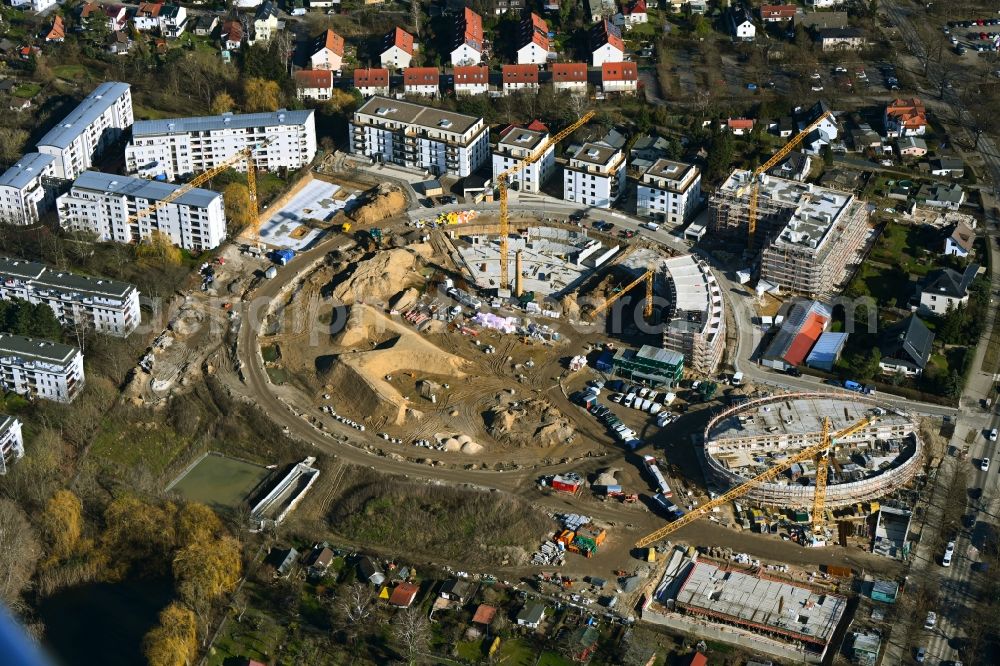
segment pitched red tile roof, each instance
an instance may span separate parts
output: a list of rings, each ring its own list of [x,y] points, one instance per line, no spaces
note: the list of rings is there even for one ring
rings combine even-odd
[[[140,3],[137,10],[136,14],[143,17],[157,18],[163,5],[162,3]]]
[[[787,19],[794,19],[798,8],[794,5],[762,5],[760,9],[760,14],[762,19],[774,18]]]
[[[416,595],[419,590],[418,586],[410,583],[400,582],[393,590],[388,602],[394,606],[405,607],[409,607],[412,603]]]
[[[480,604],[476,610],[472,619],[472,622],[476,624],[489,625],[493,620],[496,614],[497,610],[494,606],[484,604]]]
[[[354,84],[356,88],[369,87],[383,87],[388,86],[389,80],[389,73],[387,68],[371,68],[369,69],[356,69],[353,74]]]
[[[398,26],[395,30],[387,35],[385,40],[384,51],[393,46],[396,46],[405,52],[412,56],[414,52],[413,46],[414,44],[414,37]]]
[[[455,85],[466,84],[488,84],[489,78],[489,71],[487,66],[483,65],[476,65],[474,66],[459,66],[454,68],[454,81]]]
[[[926,125],[926,110],[924,105],[919,98],[913,98],[908,100],[900,99],[896,99],[887,105],[886,110],[886,116],[893,118],[905,128],[917,128]]]
[[[317,53],[325,48],[340,56],[344,56],[344,38],[329,28],[315,40],[312,52],[312,54]]]
[[[237,20],[231,20],[223,23],[222,29],[220,34],[227,39],[225,41],[242,42],[244,33],[242,23]]]
[[[547,126],[543,124],[540,120],[536,119],[527,125],[526,129],[533,131],[548,132]]]
[[[404,85],[408,86],[415,85],[438,85],[440,78],[440,73],[438,69],[433,67],[412,67],[405,69],[403,74],[404,80]]]
[[[513,83],[538,83],[539,79],[539,70],[537,65],[533,64],[515,64],[513,65],[504,65],[502,68],[502,80],[504,84]]]
[[[696,652],[692,658],[689,666],[707,666],[708,663],[707,658],[704,654],[700,652]]]
[[[553,82],[587,82],[587,65],[584,63],[556,63],[552,65]]]
[[[602,81],[637,81],[638,76],[637,69],[637,64],[633,62],[621,62],[611,63],[602,63]]]
[[[625,15],[639,14],[643,14],[647,13],[647,6],[645,0],[636,0],[630,4],[630,5],[624,12]]]
[[[333,72],[329,70],[302,70],[294,72],[294,79],[297,87],[302,88],[324,88],[328,89],[332,88],[333,80]]]
[[[463,42],[478,50],[482,51],[483,35],[482,17],[467,6],[464,11],[462,22],[463,24]]]
[[[525,33],[522,47],[527,45],[533,42],[545,51],[549,51],[548,27],[547,22],[536,13],[532,12],[529,18],[524,21],[522,31]]]
[[[731,129],[736,129],[751,130],[754,125],[754,120],[741,118],[737,119],[729,118],[726,125]]]
[[[46,40],[51,41],[59,40],[65,38],[65,29],[61,15],[57,15],[54,17],[52,27],[46,36]]]

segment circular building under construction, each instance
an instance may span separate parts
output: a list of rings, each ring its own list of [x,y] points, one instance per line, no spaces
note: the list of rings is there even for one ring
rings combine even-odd
[[[822,393],[793,393],[752,400],[727,409],[710,420],[704,432],[705,453],[710,479],[722,487],[728,488],[747,481],[806,448],[821,443],[824,419],[829,419],[829,431],[831,435],[856,425],[873,416],[877,418],[848,435],[833,441],[829,454],[826,507],[836,508],[883,497],[909,482],[920,469],[921,447],[916,420],[908,414],[864,395],[826,392]],[[744,496],[747,500],[788,508],[808,507],[814,499],[816,478],[816,460],[808,459],[793,465],[774,480],[759,484]]]

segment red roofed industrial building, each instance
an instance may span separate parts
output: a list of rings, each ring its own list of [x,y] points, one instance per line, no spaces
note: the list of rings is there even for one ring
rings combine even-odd
[[[489,84],[489,70],[487,66],[483,65],[475,65],[471,66],[463,66],[455,67],[453,74],[454,82],[454,88],[456,95],[471,94],[483,94],[488,92]]]
[[[587,65],[584,63],[554,63],[551,68],[554,91],[559,92],[564,90],[572,92],[578,92],[585,93],[587,89],[588,75]]]
[[[356,69],[353,74],[354,86],[366,97],[377,95],[389,95],[389,74],[388,69],[382,68],[372,68],[368,69]]]
[[[531,64],[520,64],[516,65],[504,65],[502,68],[502,82],[504,95],[519,90],[537,90],[539,87],[539,69],[537,65]]]
[[[633,62],[605,62],[602,66],[602,88],[605,93],[636,93],[638,86],[638,75],[637,64]]]
[[[783,370],[804,364],[805,359],[828,325],[832,316],[830,307],[818,301],[798,301],[790,308],[782,325],[761,356],[761,364],[774,369]]]

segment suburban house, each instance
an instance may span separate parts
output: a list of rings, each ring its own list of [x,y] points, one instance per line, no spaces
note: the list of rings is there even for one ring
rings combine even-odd
[[[384,38],[383,49],[380,55],[380,62],[383,67],[392,67],[397,69],[408,68],[412,60],[415,49],[413,36],[401,28],[397,27]]]
[[[780,328],[761,356],[761,364],[776,370],[784,370],[802,365],[810,352],[832,319],[832,312],[829,306],[818,301],[797,301],[792,304]]]
[[[53,20],[52,26],[46,34],[45,39],[46,42],[63,42],[65,39],[65,28],[62,17],[63,16],[56,14]]]
[[[345,48],[344,38],[332,30],[328,29],[314,40],[309,58],[311,68],[315,70],[341,70]]]
[[[357,566],[359,579],[367,581],[372,585],[378,587],[385,583],[386,578],[380,567],[368,556],[362,556],[358,562]]]
[[[512,65],[503,65],[501,70],[502,90],[505,95],[516,91],[525,90],[537,91],[539,88],[539,69],[537,65],[531,64],[516,64]]]
[[[847,0],[806,0],[806,5],[819,9],[830,8],[844,4]]]
[[[454,84],[454,90],[456,95],[476,94],[484,94],[488,92],[489,86],[489,68],[485,65],[472,65],[470,66],[458,66],[454,68],[453,76]]]
[[[439,596],[445,599],[456,602],[461,606],[471,601],[478,589],[478,584],[470,580],[463,578],[449,578],[442,586],[439,592]]]
[[[480,64],[482,58],[484,39],[482,21],[482,17],[466,6],[457,21],[455,46],[451,52],[451,61],[453,66],[463,66]]]
[[[10,5],[15,8],[23,10],[29,10],[40,13],[57,4],[56,0],[11,0]]]
[[[961,258],[967,258],[972,252],[976,236],[974,229],[966,222],[960,220],[954,226],[945,241],[944,255],[957,256]]]
[[[795,16],[795,23],[796,27],[800,26],[808,30],[817,30],[825,28],[846,28],[849,24],[847,12],[818,12],[814,11]]]
[[[403,77],[403,86],[404,94],[411,95],[419,95],[435,97],[438,95],[440,86],[440,73],[438,69],[434,67],[409,67],[404,70]]]
[[[864,32],[859,29],[847,27],[848,28],[820,28],[817,32],[817,38],[820,44],[822,51],[832,51],[861,50],[865,45],[865,39]]]
[[[634,94],[638,89],[638,71],[636,62],[606,62],[601,65],[602,70],[601,75],[603,93],[619,93]]]
[[[941,268],[929,273],[920,286],[919,309],[923,314],[943,315],[951,309],[967,303],[969,298],[969,287],[972,283],[979,269],[979,265],[974,263],[968,266],[964,272],[960,273],[950,268]]]
[[[887,105],[884,115],[884,119],[886,136],[896,138],[910,136],[921,136],[925,134],[927,125],[927,116],[925,106],[919,98],[914,97],[910,99],[896,99]]]
[[[518,626],[523,626],[532,629],[537,629],[545,617],[545,605],[539,602],[527,602],[516,617],[516,622]]]
[[[480,604],[477,608],[473,616],[472,623],[484,626],[489,626],[493,621],[497,613],[497,609],[495,606],[484,604]]]
[[[898,153],[901,157],[916,158],[926,155],[928,151],[927,145],[925,140],[919,137],[909,136],[905,136],[898,139],[896,143]]]
[[[493,176],[495,180],[499,175],[531,155],[548,141],[549,135],[547,129],[524,128],[512,125],[502,131],[497,146],[492,155]],[[509,176],[509,186],[520,191],[536,193],[541,191],[541,187],[555,172],[555,146],[551,145],[532,163],[526,166],[519,172]]]
[[[738,118],[728,118],[725,126],[733,135],[742,136],[748,134],[752,131],[754,124],[754,119]]]
[[[836,120],[829,114],[830,110],[823,101],[819,101],[797,117],[798,128],[801,130],[807,127],[825,114],[827,115],[822,122],[814,128],[812,132],[802,140],[801,144],[803,153],[818,155],[824,147],[836,140],[839,134],[839,130]]]
[[[917,201],[929,206],[939,208],[944,208],[952,210],[958,210],[965,201],[966,196],[964,190],[957,184],[931,184],[925,183],[918,191],[915,197]]]
[[[116,55],[126,55],[130,52],[131,48],[134,44],[134,42],[126,31],[116,31],[108,36],[106,43],[106,51],[111,54]]]
[[[278,575],[283,577],[288,575],[292,570],[299,557],[299,553],[295,548],[281,549],[276,548],[268,556],[268,562],[274,566]]]
[[[216,15],[201,15],[192,21],[193,25],[192,29],[195,35],[200,36],[211,36],[219,25],[221,19]]]
[[[658,222],[665,222],[671,224],[682,224],[691,216],[698,204],[701,193],[701,175],[699,169],[692,165],[660,158],[642,174],[642,178],[637,187],[637,214],[642,217],[646,217]]]
[[[245,31],[242,23],[238,20],[228,20],[223,22],[220,34],[220,39],[223,49],[230,51],[238,50],[243,43]]]
[[[176,39],[182,35],[188,26],[188,21],[187,10],[183,6],[177,5],[164,5],[160,13],[160,25],[161,35],[166,38]]]
[[[769,174],[779,177],[800,182],[805,181],[810,172],[811,168],[812,160],[810,156],[800,151],[791,151],[784,160],[770,170]]]
[[[965,169],[964,162],[959,158],[948,156],[943,156],[930,161],[930,171],[931,175],[959,178],[963,177],[965,173]]]
[[[626,176],[626,160],[622,151],[603,144],[593,143],[585,143],[577,150],[564,169],[564,200],[599,208],[607,208],[623,194]]]
[[[548,34],[548,25],[541,17],[533,12],[521,22],[521,44],[517,51],[517,64],[546,64],[550,45]]]
[[[394,588],[389,598],[389,605],[399,608],[409,608],[415,599],[420,589],[418,585],[406,582],[400,582]]]
[[[760,8],[760,15],[762,22],[769,23],[783,22],[793,20],[796,15],[797,9],[796,5],[762,5]]]
[[[128,23],[128,11],[124,6],[118,5],[102,5],[95,2],[93,3],[88,3],[80,7],[80,17],[84,25],[90,24],[93,21],[105,21],[110,32],[115,32],[125,29]]]
[[[646,0],[634,0],[626,6],[622,12],[626,26],[630,26],[648,22],[647,5]]]
[[[554,63],[551,68],[553,89],[557,92],[566,91],[573,93],[587,93],[588,77],[587,65],[584,63]]]
[[[618,10],[615,0],[584,0],[584,5],[585,15],[590,15],[590,21],[595,23],[605,18],[609,18],[616,14]]]
[[[354,86],[366,97],[389,94],[389,69],[381,68],[356,69],[353,74]]]
[[[293,77],[296,85],[297,97],[301,99],[310,99],[320,101],[330,100],[332,92],[334,79],[332,70],[314,69],[316,70],[301,70],[294,72]]]
[[[880,370],[886,374],[903,374],[910,377],[921,375],[930,357],[934,335],[919,317],[912,315],[905,319],[887,327],[883,330],[878,343],[878,349],[882,355],[879,364]]]
[[[269,0],[265,0],[257,9],[252,24],[252,28],[251,37],[252,43],[268,42],[279,29],[278,10],[274,3]]]
[[[316,546],[310,555],[309,562],[309,575],[313,577],[321,577],[326,574],[335,557],[334,553],[328,546]]]
[[[643,134],[634,141],[628,156],[629,163],[632,168],[641,171],[648,169],[659,159],[668,157],[670,144],[665,138],[654,135]]]
[[[592,60],[593,67],[601,67],[605,62],[619,63],[624,61],[624,43],[622,39],[620,29],[605,18],[594,27],[591,34]]]
[[[733,35],[738,39],[744,41],[754,41],[756,34],[756,28],[749,14],[746,9],[741,6],[732,8],[729,13],[729,22]]]

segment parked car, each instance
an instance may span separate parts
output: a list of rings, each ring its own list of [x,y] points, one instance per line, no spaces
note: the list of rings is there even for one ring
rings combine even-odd
[[[955,548],[955,541],[949,541],[945,549],[944,554],[942,558],[942,566],[950,568]]]
[[[981,461],[980,465],[980,469],[985,472],[989,471],[990,463],[990,457],[984,457]]]
[[[925,629],[933,629],[936,625],[937,617],[935,611],[931,611],[927,614],[924,626]]]
[[[992,428],[989,434],[989,440],[993,442],[997,442],[998,440],[998,429],[996,428]]]

